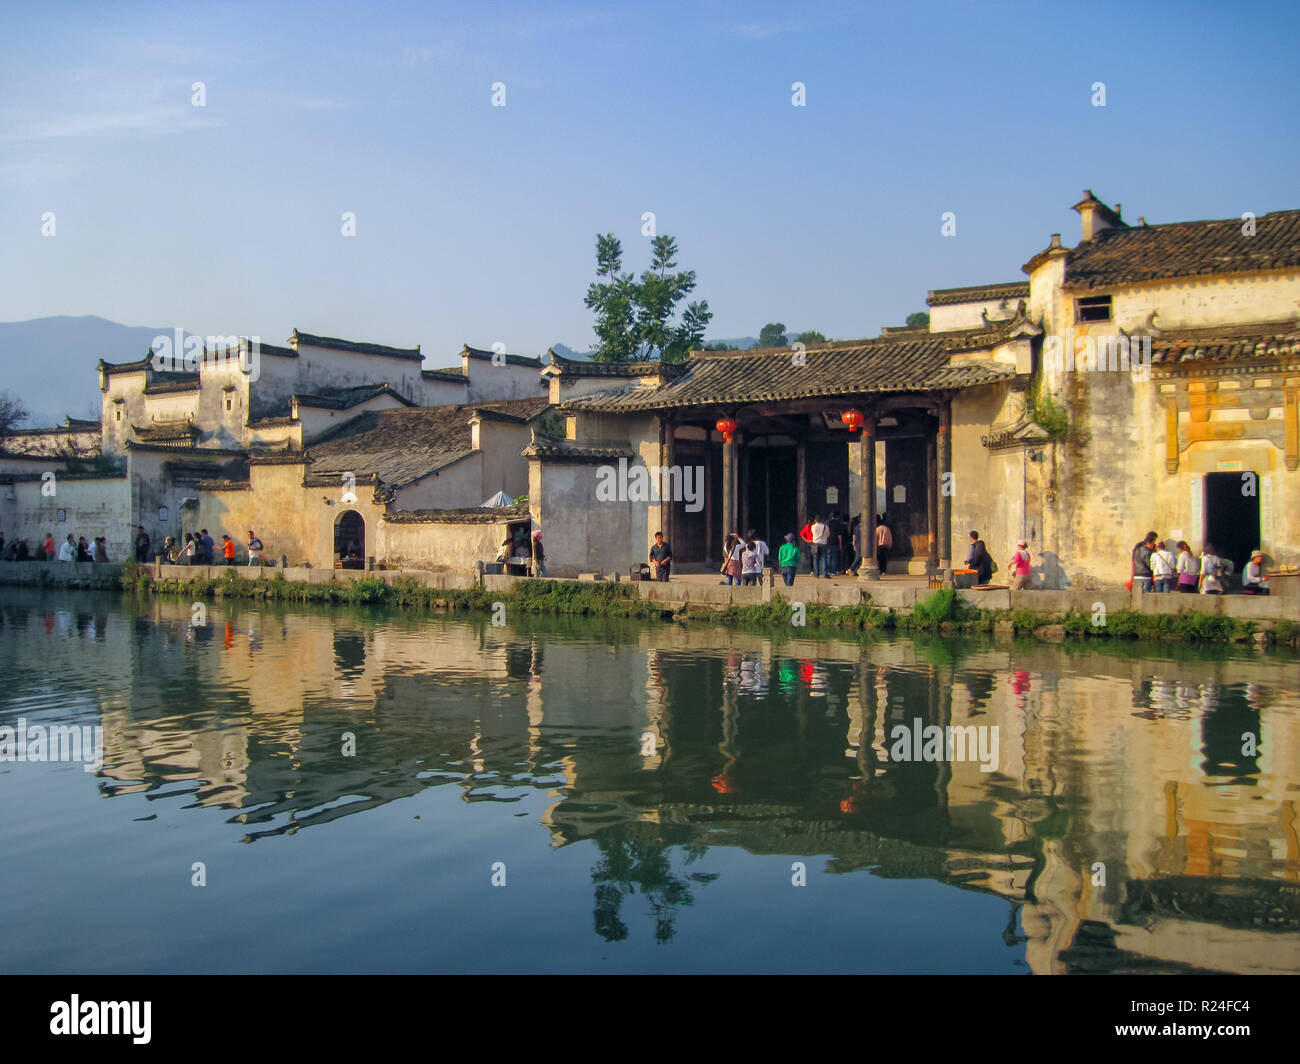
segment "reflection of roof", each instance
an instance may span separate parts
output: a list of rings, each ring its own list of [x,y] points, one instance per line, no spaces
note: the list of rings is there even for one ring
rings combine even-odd
[[[1294,358],[1300,354],[1300,319],[1188,329],[1162,330],[1152,329],[1151,358],[1153,363],[1175,364],[1189,362],[1217,362],[1264,358]]]
[[[294,329],[291,340],[298,348],[309,346],[394,358],[400,358],[417,361],[424,360],[418,344],[414,349],[402,349],[376,344],[352,341],[304,333]]]
[[[324,478],[334,483],[340,473],[351,472],[359,479],[375,477],[387,484],[401,487],[473,454],[470,421],[478,411],[512,416],[521,421],[536,417],[549,406],[544,398],[517,400],[506,400],[477,404],[364,412],[320,438],[309,450],[313,465],[307,479],[314,484]]]
[[[1245,224],[1241,218],[1105,229],[1067,253],[1065,283],[1066,288],[1089,289],[1180,277],[1234,273],[1300,267],[1300,209],[1271,212],[1255,219],[1253,236],[1243,232]]]
[[[1028,281],[969,286],[956,288],[930,290],[926,301],[928,306],[938,306],[996,300],[1029,299],[1030,290]]]
[[[1020,326],[1039,331],[1018,318],[976,329],[934,333],[910,333],[873,339],[811,345],[804,350],[804,364],[794,364],[791,347],[733,352],[694,352],[673,381],[648,385],[637,383],[567,400],[563,406],[616,412],[718,404],[725,405],[876,392],[937,390],[968,387],[1006,379],[1015,376],[1014,367],[989,361],[969,360],[949,365],[951,354],[990,348],[1013,337]]]

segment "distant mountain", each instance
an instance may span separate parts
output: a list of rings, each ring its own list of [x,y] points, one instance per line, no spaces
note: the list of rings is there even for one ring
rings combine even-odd
[[[25,427],[41,427],[61,424],[65,416],[99,418],[101,409],[96,368],[99,359],[118,362],[139,360],[147,353],[155,336],[173,333],[171,328],[125,326],[96,316],[58,316],[0,324],[0,387],[21,400],[31,413]]]
[[[564,358],[587,361],[591,359],[593,351],[579,352],[561,343],[556,343],[551,345],[551,349],[558,355]]]

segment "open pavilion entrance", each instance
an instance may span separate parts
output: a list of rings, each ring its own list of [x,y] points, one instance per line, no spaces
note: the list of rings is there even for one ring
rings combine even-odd
[[[692,513],[682,499],[670,505],[666,530],[678,565],[710,571],[721,564],[722,541],[728,532],[755,529],[775,550],[789,531],[795,533],[818,513],[824,518],[837,510],[847,527],[855,516],[864,527],[874,528],[877,514],[884,514],[893,538],[889,571],[918,575],[949,568],[950,516],[943,475],[950,467],[950,396],[914,393],[910,395],[835,397],[743,406],[738,408],[705,407],[674,410],[664,429],[664,464],[704,468],[703,506]],[[850,408],[863,412],[863,430],[852,433],[840,416]],[[715,426],[722,417],[738,423],[729,444]],[[870,580],[875,569],[874,555],[862,575]]]

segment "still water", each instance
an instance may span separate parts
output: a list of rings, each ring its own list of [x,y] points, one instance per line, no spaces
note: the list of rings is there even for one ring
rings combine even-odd
[[[196,627],[190,602],[0,588],[0,737],[9,735],[10,760],[0,761],[0,970],[14,972],[406,972],[763,971],[1025,973],[1300,971],[1300,664],[1294,654],[1237,647],[1082,648],[973,638],[808,638],[591,619],[529,618],[501,627],[460,617],[219,602]],[[31,729],[90,728],[81,761],[45,761]],[[930,725],[959,728],[970,743],[926,742]],[[34,760],[17,761],[20,722]]]

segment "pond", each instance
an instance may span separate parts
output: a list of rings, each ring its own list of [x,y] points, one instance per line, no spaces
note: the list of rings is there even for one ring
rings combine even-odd
[[[848,637],[580,618],[489,617],[0,589],[0,894],[6,915],[0,969],[10,972],[911,972],[974,973],[1284,972],[1300,970],[1300,662],[1294,653],[1241,647],[1052,645],[990,638]]]

